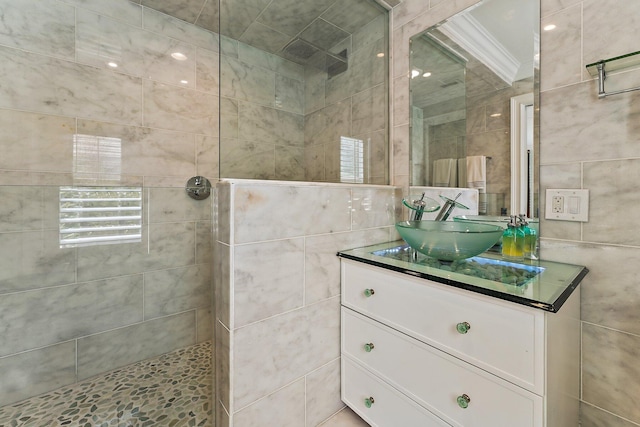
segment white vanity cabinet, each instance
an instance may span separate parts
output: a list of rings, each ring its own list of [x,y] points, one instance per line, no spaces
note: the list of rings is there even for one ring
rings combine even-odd
[[[418,277],[344,258],[341,262],[342,298],[342,400],[370,424],[382,427],[464,426],[470,427],[577,427],[580,347],[579,290],[575,290],[557,313],[550,312]]]

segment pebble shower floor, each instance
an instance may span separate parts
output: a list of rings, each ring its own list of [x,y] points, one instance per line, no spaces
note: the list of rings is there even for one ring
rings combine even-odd
[[[150,426],[165,427],[212,427],[211,392],[211,341],[200,344],[137,363],[117,370],[16,403],[0,407],[0,427],[146,427]]]

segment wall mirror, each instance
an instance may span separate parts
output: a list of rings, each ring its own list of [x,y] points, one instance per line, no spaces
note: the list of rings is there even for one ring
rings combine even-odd
[[[485,0],[415,36],[410,41],[411,185],[418,186],[464,187],[478,188],[480,192],[480,213],[488,215],[525,214],[530,217],[538,217],[538,128],[539,0]]]

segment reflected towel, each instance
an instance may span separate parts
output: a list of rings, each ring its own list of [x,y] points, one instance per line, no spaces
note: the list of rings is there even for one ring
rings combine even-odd
[[[445,159],[435,160],[433,163],[433,186],[440,187],[455,187],[457,179],[457,159],[448,158],[450,159]]]
[[[467,156],[467,184],[469,188],[477,188],[479,192],[479,214],[486,214],[487,210],[486,191],[486,156]]]
[[[457,187],[466,187],[467,185],[467,162],[466,158],[459,158],[457,162],[457,169],[458,176],[457,183]]]

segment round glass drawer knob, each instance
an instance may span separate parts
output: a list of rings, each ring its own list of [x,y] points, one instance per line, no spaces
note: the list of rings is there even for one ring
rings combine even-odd
[[[367,408],[371,408],[374,403],[374,399],[373,397],[372,397],[365,398],[365,402],[364,400],[365,405]]]
[[[367,352],[371,352],[374,348],[374,344],[372,343],[366,343],[364,346],[364,350]]]
[[[375,293],[376,292],[372,289],[366,289],[364,290],[364,294],[366,297],[370,297],[374,295]]]
[[[457,332],[461,334],[465,334],[470,330],[471,326],[468,322],[461,322],[456,325]]]
[[[462,395],[457,397],[457,402],[460,408],[465,409],[469,406],[470,401],[470,397],[468,395],[464,394]]]

